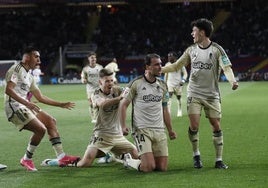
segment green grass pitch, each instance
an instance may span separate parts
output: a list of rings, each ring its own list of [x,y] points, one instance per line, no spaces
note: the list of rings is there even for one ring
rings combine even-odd
[[[30,132],[24,131],[20,132],[15,129],[13,125],[7,122],[3,108],[3,102],[0,109],[0,141],[1,145],[0,150],[0,163],[6,164],[8,168],[4,170],[0,171],[0,188],[40,188],[44,187],[51,188],[65,188],[74,187],[78,188],[89,187],[115,188],[142,187],[152,188],[163,187],[202,187],[206,188],[225,187],[231,188],[244,187],[268,187],[268,149],[267,145],[268,141],[268,82],[241,82],[238,91],[232,91],[229,83],[221,83],[222,105],[223,117],[221,122],[224,135],[224,161],[229,165],[229,169],[225,170],[214,169],[214,150],[212,142],[212,135],[210,125],[202,113],[200,129],[200,148],[204,167],[201,169],[194,169],[192,165],[192,155],[191,146],[187,135],[188,123],[188,119],[186,115],[186,103],[185,92],[186,88],[184,88],[183,104],[183,117],[177,119],[175,105],[176,101],[173,96],[172,117],[173,126],[178,135],[177,139],[169,142],[169,166],[167,172],[155,172],[147,174],[140,173],[132,169],[126,169],[119,163],[99,164],[94,163],[91,168],[81,169],[73,167],[60,168],[58,167],[45,167],[39,166],[42,160],[48,158],[54,158],[55,154],[46,136],[35,153],[34,159],[38,172],[32,173],[27,171],[19,165],[19,160],[23,155],[30,136]],[[76,107],[71,111],[64,109],[39,104],[43,109],[53,115],[57,120],[58,128],[61,135],[65,152],[69,154],[82,156],[88,143],[92,128],[88,114],[88,103],[86,99],[85,85],[41,85],[40,87],[43,93],[48,96],[55,99],[65,101],[72,101],[76,103]],[[3,87],[0,87],[1,94],[0,99],[3,101]]]

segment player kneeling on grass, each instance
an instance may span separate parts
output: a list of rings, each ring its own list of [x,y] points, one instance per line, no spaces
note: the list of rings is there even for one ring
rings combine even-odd
[[[134,159],[138,157],[137,152],[135,145],[128,141],[123,135],[122,129],[119,120],[119,115],[118,110],[119,104],[122,98],[122,91],[120,87],[114,85],[114,81],[113,72],[108,69],[103,68],[99,73],[99,84],[100,88],[95,91],[92,98],[93,105],[97,110],[97,121],[94,127],[92,135],[88,146],[86,150],[82,159],[77,163],[77,167],[90,167],[92,164],[95,158],[102,157],[109,152],[111,152],[118,156],[122,154],[130,152]]]
[[[20,131],[25,130],[31,131],[33,134],[30,139],[29,143],[24,156],[20,159],[20,164],[25,167],[29,171],[37,171],[32,160],[33,154],[43,138],[46,132],[48,133],[49,139],[59,161],[59,166],[66,166],[78,161],[80,157],[66,155],[64,152],[60,137],[56,125],[56,120],[47,113],[43,111],[34,103],[27,100],[27,93],[31,92],[36,99],[40,102],[49,105],[69,109],[73,108],[75,104],[71,102],[58,102],[43,95],[36,84],[33,77],[30,73],[29,69],[34,69],[36,66],[41,64],[39,51],[33,47],[27,47],[23,54],[23,58],[21,62],[12,66],[8,71],[5,78],[7,83],[5,90],[5,110],[8,120],[14,124]]]
[[[100,88],[95,91],[92,98],[93,105],[97,110],[97,121],[94,127],[92,136],[90,140],[89,144],[82,159],[77,163],[77,167],[90,167],[92,164],[95,158],[99,158],[104,156],[111,152],[117,156],[119,156],[125,153],[131,153],[133,158],[137,158],[138,154],[135,145],[128,141],[123,135],[122,129],[119,120],[118,107],[120,102],[122,98],[122,91],[120,87],[114,85],[114,81],[113,72],[108,69],[102,69],[99,73],[99,84]],[[41,164],[51,166],[58,165],[58,160],[54,159],[47,159]]]
[[[166,171],[168,164],[168,148],[167,137],[165,131],[166,127],[171,140],[176,139],[176,134],[172,129],[170,114],[167,105],[169,98],[168,89],[166,83],[158,77],[161,75],[161,60],[159,55],[155,54],[148,54],[145,59],[145,74],[137,78],[130,82],[127,88],[123,98],[120,104],[120,120],[124,132],[128,134],[128,129],[126,125],[126,120],[127,108],[132,101],[132,116],[133,136],[137,147],[139,151],[140,160],[132,159],[130,155],[125,155],[124,161],[124,165],[132,167],[143,172],[150,172],[155,170],[162,171]]]

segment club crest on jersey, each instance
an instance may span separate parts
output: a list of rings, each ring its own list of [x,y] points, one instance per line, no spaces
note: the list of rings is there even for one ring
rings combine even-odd
[[[22,83],[20,87],[22,90],[27,91],[28,89],[27,84]]]
[[[197,52],[193,51],[191,54],[191,58],[193,62],[197,57]]]

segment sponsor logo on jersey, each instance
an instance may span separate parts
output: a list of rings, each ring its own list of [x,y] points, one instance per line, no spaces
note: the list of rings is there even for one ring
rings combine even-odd
[[[95,73],[90,74],[89,72],[88,77],[93,78],[98,78],[100,76],[97,74],[93,74]]]
[[[155,95],[151,94],[147,95],[145,95],[143,96],[143,100],[146,102],[160,102],[162,100],[162,96]]]
[[[212,68],[212,64],[210,63],[204,63],[200,61],[196,62],[193,62],[193,68],[196,69],[203,69],[210,70]]]

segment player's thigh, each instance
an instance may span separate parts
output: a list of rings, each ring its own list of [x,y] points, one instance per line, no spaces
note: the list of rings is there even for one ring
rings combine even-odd
[[[111,150],[115,155],[119,155],[125,153],[133,153],[133,149],[134,150],[136,149],[135,145],[131,143],[131,142],[126,139],[126,137],[122,136],[118,136],[114,138],[113,141],[114,146]]]
[[[201,118],[200,114],[190,114],[188,115],[190,122],[190,127],[192,131],[197,130],[198,130],[198,129],[200,122],[200,116]]]
[[[168,156],[168,145],[167,136],[165,132],[166,131],[153,130],[153,136],[152,141],[153,139],[152,145],[152,149],[154,157],[161,157]]]
[[[204,100],[203,102],[204,106],[204,110],[207,118],[214,118],[218,119],[221,118],[221,107],[220,100],[216,99],[212,99],[214,100]]]
[[[25,125],[23,129],[28,130],[35,133],[36,134],[37,134],[41,137],[45,134],[47,129],[46,128],[45,126],[39,119],[35,118],[33,119],[26,125]]]
[[[174,92],[174,87],[170,86],[168,86],[168,92],[173,94]]]
[[[180,95],[181,97],[182,93],[182,86],[179,86],[175,87],[174,91],[175,89],[175,92],[176,96]]]
[[[56,125],[56,119],[50,115],[46,112],[44,111],[40,111],[36,116],[46,127],[48,129],[54,129]]]
[[[192,97],[188,97],[187,100],[187,109],[188,115],[195,114],[201,115],[201,113],[203,106],[200,100],[200,99]]]
[[[91,139],[90,140],[89,146],[87,147],[91,147],[99,149],[98,150],[97,156],[95,157],[100,157],[104,156],[109,152],[110,152],[114,145],[113,142],[113,138],[102,135],[92,135]]]
[[[8,120],[14,124],[21,132],[22,128],[23,130],[25,126],[26,125],[34,119],[36,118],[35,114],[30,110],[24,106],[20,106],[15,112],[12,112],[12,115]]]
[[[152,152],[152,140],[151,138],[153,135],[149,129],[137,129],[132,136],[133,138],[138,151],[140,157],[143,154]]]

